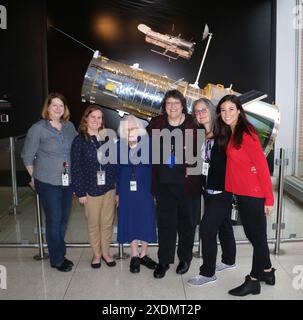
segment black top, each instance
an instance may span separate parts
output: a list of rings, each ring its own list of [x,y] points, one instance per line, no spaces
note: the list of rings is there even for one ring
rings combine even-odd
[[[207,185],[205,185],[206,183],[206,176],[202,175],[202,185],[207,189],[215,190],[220,191],[224,191],[225,189],[225,182],[226,160],[226,156],[225,152],[222,152],[219,147],[217,142],[215,139],[211,152],[210,166],[209,168],[207,180]]]
[[[174,136],[172,137],[170,145],[166,146],[163,145],[163,139],[160,140],[160,159],[161,163],[158,167],[157,173],[158,177],[158,182],[168,184],[180,183],[184,183],[184,175],[185,169],[184,162],[185,156],[183,146],[183,140],[181,145],[177,145]],[[178,126],[171,126],[166,118],[164,129],[165,128],[171,132],[176,129],[182,130],[182,135],[184,135],[184,123]],[[163,159],[163,148],[167,147],[170,155],[167,159]],[[175,164],[175,162],[182,160],[177,158],[181,151],[183,155],[183,159],[182,164]]]
[[[186,175],[186,169],[197,166],[194,164],[190,164],[186,163],[182,166],[184,167],[183,176],[183,181],[184,189],[186,194],[191,197],[200,196],[202,192],[201,179],[201,175],[196,175],[190,174]],[[167,121],[167,115],[163,114],[152,118],[149,124],[146,128],[147,131],[150,136],[155,136],[159,133],[152,131],[155,129],[161,130],[165,128]],[[182,125],[183,125],[185,130],[190,129],[193,133],[193,139],[192,143],[194,152],[194,156],[197,156],[197,127],[193,120],[192,116],[188,114],[185,114],[185,120]],[[158,169],[159,165],[152,165],[152,193],[156,196],[158,193],[158,173]],[[183,144],[183,148],[186,148],[186,143],[191,143],[184,141],[187,139],[184,139]]]

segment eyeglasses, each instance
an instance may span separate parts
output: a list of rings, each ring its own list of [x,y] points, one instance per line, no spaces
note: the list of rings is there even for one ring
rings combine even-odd
[[[194,113],[196,114],[194,115],[205,114],[209,111],[206,109],[200,109],[202,110],[196,110]]]
[[[166,104],[165,105],[169,107],[172,106],[177,106],[181,105],[181,102],[177,101],[175,102],[166,102]]]

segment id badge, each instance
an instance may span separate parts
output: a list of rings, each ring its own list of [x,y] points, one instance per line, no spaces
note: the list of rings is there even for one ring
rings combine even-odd
[[[137,181],[135,180],[131,180],[130,183],[130,191],[137,191]]]
[[[62,174],[62,186],[69,186],[69,175],[67,174]]]
[[[236,221],[238,220],[238,211],[236,205],[232,204],[231,220]]]
[[[208,175],[209,167],[209,163],[205,162],[203,162],[202,167],[202,175],[208,176],[206,175]]]
[[[98,171],[97,174],[97,185],[104,185],[106,184],[105,175],[105,171]]]

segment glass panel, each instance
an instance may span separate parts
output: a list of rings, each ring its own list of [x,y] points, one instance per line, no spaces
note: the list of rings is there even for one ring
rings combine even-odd
[[[302,30],[299,30],[300,34],[300,44],[298,47],[299,55],[298,53],[299,59],[298,68],[299,78],[298,95],[298,99],[299,103],[297,105],[297,130],[296,130],[298,134],[296,137],[296,143],[298,147],[296,151],[295,177],[303,181],[303,67],[302,69],[303,63],[303,52],[302,48],[303,40],[303,34]]]
[[[35,226],[35,199],[34,194],[27,184],[28,178],[20,155],[24,141],[24,137],[15,138],[15,157],[17,181],[17,197],[18,205],[14,211],[14,206],[11,174],[10,153],[10,139],[4,139],[0,140],[0,174],[1,178],[0,193],[0,243],[10,243],[27,244],[36,243]]]
[[[277,205],[277,194],[278,182],[276,177],[272,176],[271,178],[273,187],[274,195],[274,200],[275,198],[273,213],[268,217],[267,218],[267,238],[270,239],[274,239],[275,237],[275,225],[276,221]],[[238,216],[238,220],[235,222],[233,222],[234,226],[234,233],[236,241],[239,240],[247,240],[247,238],[244,232],[240,217]]]
[[[303,180],[295,175],[292,175],[289,169],[291,165],[287,165],[285,169],[284,189],[283,196],[283,205],[282,220],[285,224],[285,229],[283,229],[281,234],[282,238],[303,238]],[[292,155],[294,154],[295,150],[285,150],[285,159],[293,159]]]
[[[10,243],[19,244],[33,244],[37,243],[36,210],[36,196],[34,191],[30,188],[28,184],[30,180],[20,155],[23,147],[24,137],[15,139],[15,156],[17,179],[17,185],[18,205],[16,208],[16,214],[14,214],[13,198],[10,157],[10,139],[4,139],[0,140],[0,226],[0,244],[6,244]],[[74,196],[70,218],[66,235],[66,243],[88,243],[87,223],[84,206],[80,205],[77,198]],[[45,220],[42,206],[41,205],[42,220],[44,239],[45,243]],[[113,242],[116,242],[116,227],[115,225],[113,238]]]
[[[72,205],[71,213],[69,221],[65,241],[66,239],[66,243],[89,243],[88,237],[87,226],[87,220],[85,214],[85,210],[84,206],[80,204],[77,197],[74,197]],[[114,226],[114,230],[112,239],[112,243],[116,243],[117,235],[117,223],[115,220]]]
[[[65,241],[66,239],[66,243],[88,243],[87,222],[85,214],[85,210],[84,206],[80,204],[77,197],[74,197],[69,221]]]

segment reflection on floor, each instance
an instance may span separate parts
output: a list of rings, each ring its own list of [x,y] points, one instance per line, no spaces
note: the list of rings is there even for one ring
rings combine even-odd
[[[154,279],[151,271],[142,266],[140,274],[130,274],[129,269],[129,259],[123,260],[118,260],[116,268],[109,268],[103,263],[100,270],[94,270],[90,268],[91,252],[90,248],[68,248],[68,257],[74,261],[75,265],[71,273],[62,273],[50,268],[48,260],[42,261],[33,261],[33,256],[38,253],[38,249],[18,248],[0,248],[0,265],[5,266],[7,273],[7,290],[0,289],[0,299],[136,299],[183,299],[187,300],[198,299],[237,299],[227,294],[228,290],[242,283],[244,276],[250,272],[252,250],[250,245],[237,245],[237,269],[223,272],[217,275],[218,279],[215,283],[199,288],[189,287],[186,283],[189,278],[197,274],[201,263],[200,259],[194,258],[189,272],[182,276],[178,276],[175,271],[178,260],[173,264],[164,279]],[[262,283],[262,295],[248,296],[243,299],[303,299],[303,289],[297,289],[292,286],[296,275],[292,269],[297,265],[303,265],[303,242],[300,243],[282,243],[281,248],[287,253],[280,256],[272,256],[273,265],[277,268],[277,284],[273,288]],[[9,214],[3,207],[0,213],[0,243],[18,243],[23,244],[36,243],[36,223],[35,196],[28,187],[20,190],[20,202],[17,215]],[[286,228],[282,231],[282,238],[297,237],[303,237],[303,211],[302,206],[285,196],[283,210],[283,219]],[[87,226],[83,208],[74,198],[69,225],[66,238],[67,243],[87,243]],[[9,204],[11,200],[10,193],[5,190],[0,190],[1,202],[2,206]],[[275,232],[272,228],[272,224],[276,221],[275,213],[268,221],[268,238],[274,238]],[[241,225],[233,227],[237,240],[246,239]],[[157,247],[152,247],[149,255],[157,261]],[[117,253],[117,248],[112,248],[112,253]],[[113,241],[116,241],[116,226]],[[303,283],[303,274],[300,282]]]
[[[297,265],[303,264],[303,243],[282,244],[286,254],[279,256],[271,256],[273,266],[277,269],[276,275],[277,281],[275,286],[268,286],[262,282],[260,295],[251,295],[241,298],[230,296],[228,290],[242,283],[245,275],[250,272],[252,251],[250,245],[237,245],[237,268],[219,273],[216,282],[199,288],[192,288],[187,285],[187,280],[198,273],[201,260],[194,257],[190,269],[186,274],[180,276],[175,273],[177,259],[167,272],[166,276],[161,279],[153,279],[152,271],[142,266],[139,274],[133,274],[129,272],[129,259],[117,261],[117,267],[109,268],[103,262],[100,270],[90,268],[91,252],[89,248],[69,248],[67,256],[76,264],[71,272],[63,273],[51,268],[48,260],[36,261],[32,257],[37,253],[37,249],[19,249],[5,248],[0,250],[0,265],[5,266],[7,273],[7,289],[0,289],[0,300],[17,299],[51,299],[66,300],[70,299],[83,300],[130,300],[191,300],[252,299],[273,300],[286,299],[303,300],[303,288],[298,288],[295,284],[302,283],[303,274],[301,274],[301,280],[297,280],[299,275],[294,273],[293,269]],[[152,247],[149,253],[152,258],[156,259],[158,248]],[[218,260],[221,255],[218,251]],[[114,248],[111,253],[115,253]]]

